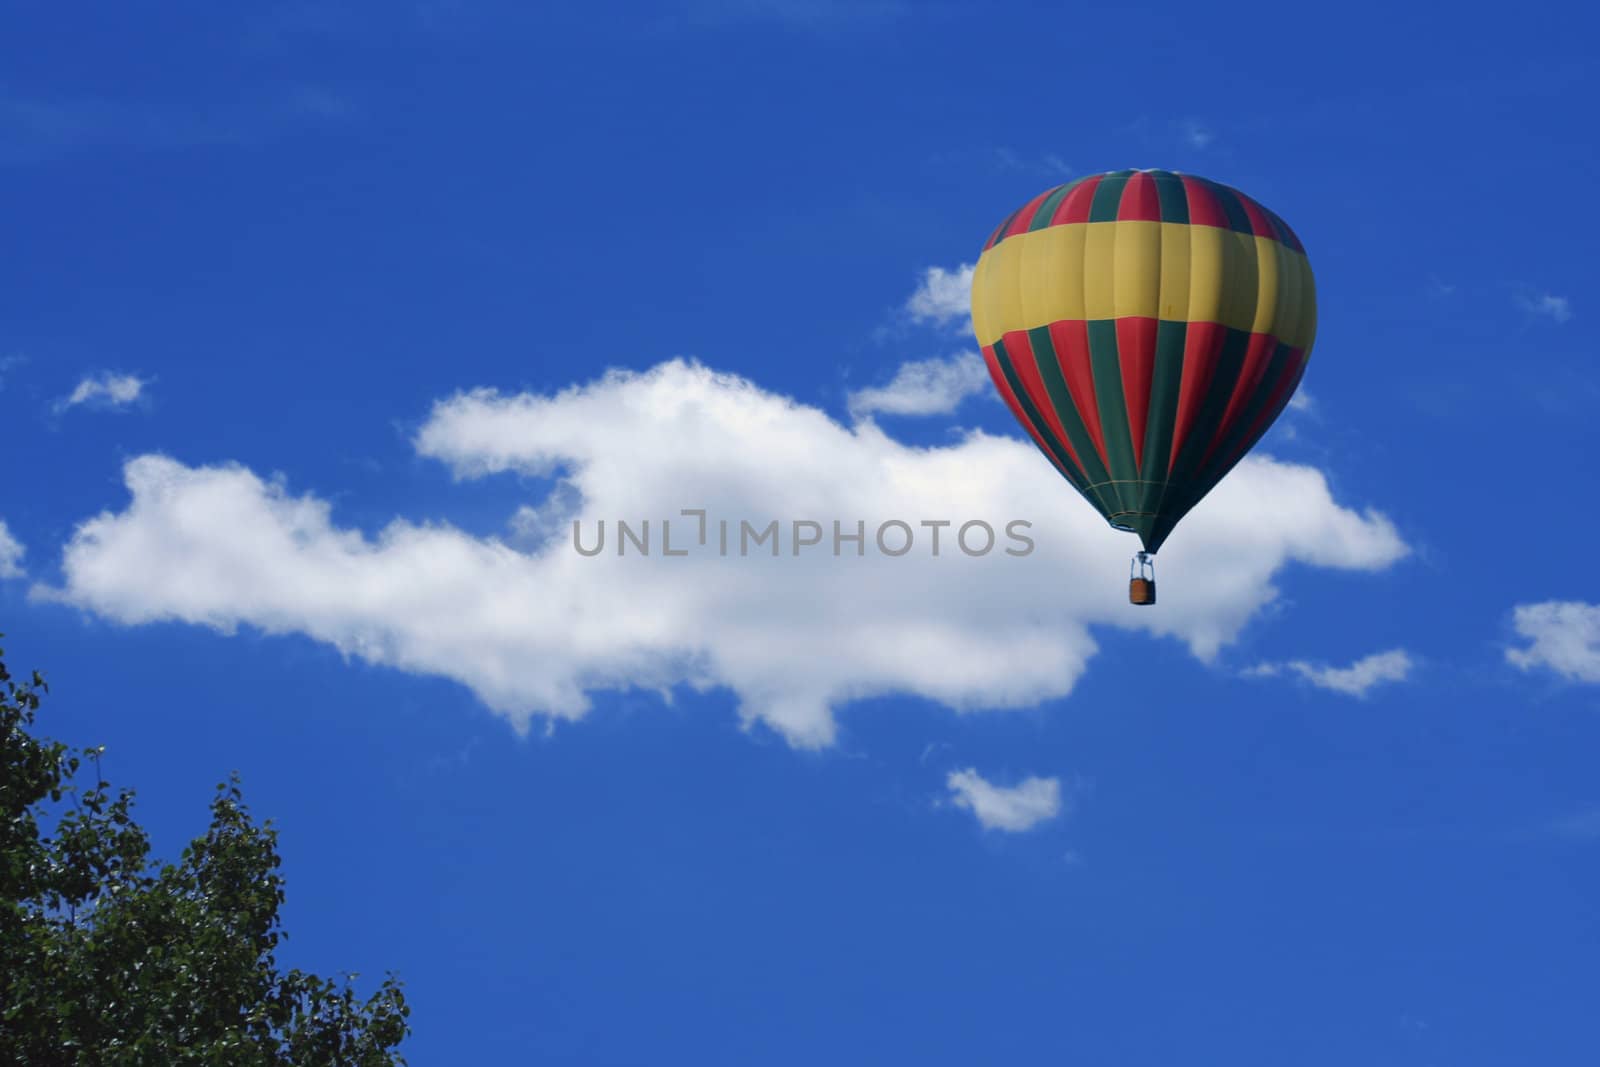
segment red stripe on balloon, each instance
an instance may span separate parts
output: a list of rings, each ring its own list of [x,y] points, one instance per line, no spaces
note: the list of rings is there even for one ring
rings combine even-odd
[[[1087,222],[1096,190],[1101,180],[1101,176],[1095,176],[1087,179],[1075,186],[1060,202],[1050,223],[1052,225]]]
[[[1140,172],[1130,176],[1127,180],[1118,206],[1117,221],[1161,221],[1161,209],[1158,188],[1154,179],[1148,174]]]
[[[1274,238],[1279,237],[1272,221],[1264,209],[1247,196],[1239,193],[1238,198],[1250,223],[1253,235]]]
[[[1229,470],[1249,451],[1286,407],[1301,379],[1308,361],[1304,357],[1304,349],[1293,349],[1282,371],[1270,385],[1271,392],[1268,401],[1256,418],[1249,431],[1230,455],[1224,470]]]
[[[1221,324],[1206,322],[1190,322],[1187,327],[1177,410],[1168,470],[1175,466],[1193,424],[1205,402],[1227,333],[1227,328]]]
[[[1018,234],[1027,232],[1040,206],[1054,190],[1053,188],[1041,193],[1026,204],[1013,218],[1000,239],[1002,240]]]
[[[1226,213],[1216,196],[1202,181],[1187,175],[1182,175],[1181,181],[1187,195],[1190,225],[1203,225],[1228,229],[1229,225]]]
[[[1155,360],[1155,351],[1158,323],[1154,317],[1130,317],[1116,319],[1117,349],[1135,464],[1142,470],[1144,446]]]
[[[1212,439],[1203,455],[1199,469],[1204,469],[1222,443],[1230,434],[1252,397],[1257,393],[1278,344],[1277,339],[1268,334],[1252,333],[1249,338],[1233,391]]]
[[[1081,320],[1065,320],[1049,324],[1049,334],[1058,359],[1058,364],[1075,409],[1097,451],[1101,465],[1106,469],[1110,469],[1099,413],[1093,375],[1087,323]]]
[[[1045,456],[1068,480],[1078,484],[1079,480],[1073,473],[1066,470],[1055,457],[1049,443],[1030,419],[1014,393],[1000,365],[992,345],[985,345],[981,350],[992,379],[1003,400],[1017,421],[1028,433]]]
[[[1047,430],[1081,470],[1084,466],[1081,458],[1076,452],[1052,402],[1039,370],[1037,354],[1033,350],[1029,334],[1025,331],[1011,331],[1003,337],[1006,351],[1011,357],[1013,367],[1030,399],[1045,419]]]

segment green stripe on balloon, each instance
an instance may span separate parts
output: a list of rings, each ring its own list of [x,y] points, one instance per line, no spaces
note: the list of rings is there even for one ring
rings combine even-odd
[[[1223,428],[1213,456],[1208,459],[1200,477],[1216,480],[1222,476],[1214,470],[1228,461],[1256,426],[1268,404],[1272,400],[1275,389],[1298,357],[1294,348],[1281,342],[1276,342],[1260,380],[1245,401],[1231,424]]]
[[[1217,433],[1242,367],[1250,335],[1242,330],[1230,329],[1225,332],[1215,369],[1207,386],[1197,415],[1178,447],[1178,452],[1171,471],[1169,497],[1176,491],[1180,503],[1187,500],[1190,507],[1211,486],[1199,484],[1200,468]]]
[[[1092,223],[1115,221],[1118,216],[1121,198],[1131,171],[1121,171],[1104,176],[1096,189],[1090,209],[1088,221]]]
[[[1078,179],[1057,187],[1042,204],[1031,221],[1029,228],[1030,232],[1046,228],[1052,224],[1051,220],[1063,199],[1068,195],[1072,188],[1081,183],[1085,179]]]
[[[1184,322],[1165,320],[1158,323],[1155,347],[1155,358],[1140,478],[1146,483],[1138,505],[1141,512],[1156,512],[1160,510],[1171,471],[1172,440],[1175,428],[1188,324]]]
[[[1124,512],[1138,510],[1135,482],[1141,479],[1132,444],[1119,355],[1116,321],[1112,318],[1087,322],[1088,337],[1097,408],[1106,449],[1109,472],[1113,483],[1112,490],[1118,505],[1114,510]]]
[[[1249,234],[1254,231],[1238,193],[1229,187],[1205,179],[1201,179],[1217,199],[1228,219],[1229,227],[1232,231]]]
[[[1080,484],[1076,476],[1082,474],[1070,455],[1056,440],[1047,423],[1031,399],[1022,383],[1003,340],[997,340],[992,346],[997,363],[1014,395],[1040,439],[1048,445],[1050,454],[1058,463],[1066,479],[1098,509],[1102,507],[1101,501],[1087,490],[1086,484]]]
[[[1057,419],[1066,433],[1072,448],[1082,460],[1082,470],[1090,486],[1102,484],[1109,480],[1109,476],[1099,457],[1094,441],[1074,404],[1060,368],[1060,356],[1054,344],[1047,326],[1030,330],[1027,334],[1035,361]],[[1104,516],[1110,513],[1112,500],[1101,498],[1095,504]],[[1048,438],[1054,437],[1047,424],[1042,434]]]
[[[1189,224],[1188,198],[1180,176],[1164,171],[1152,175],[1155,181],[1161,206],[1161,216],[1164,223]]]

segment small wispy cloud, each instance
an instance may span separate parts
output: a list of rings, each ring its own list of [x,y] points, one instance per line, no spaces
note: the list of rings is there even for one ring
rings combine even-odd
[[[1127,165],[1142,167],[1168,165],[1160,161],[1162,157],[1168,157],[1176,148],[1202,152],[1217,142],[1216,130],[1208,123],[1197,117],[1154,119],[1148,115],[1142,115],[1122,127],[1120,132],[1136,141],[1144,148],[1158,154],[1153,161],[1128,160]]]
[[[4,520],[0,520],[0,579],[20,578],[25,575],[20,563],[25,551],[24,546],[14,538]]]
[[[1025,154],[1006,147],[1000,147],[993,150],[993,159],[998,170],[1009,172],[1066,178],[1074,173],[1073,168],[1059,154],[1048,152],[1037,155]]]
[[[940,174],[968,175],[979,170],[1001,175],[1022,176],[1039,180],[1042,186],[1045,182],[1058,183],[1068,180],[1078,171],[1064,156],[1054,151],[1032,149],[1026,150],[1004,145],[979,146],[937,150],[926,159],[925,166]]]
[[[1541,668],[1548,669],[1570,680],[1588,683],[1600,683],[1600,605],[1571,601],[1548,601],[1517,606],[1514,610],[1513,625],[1517,633],[1530,642],[1526,647],[1506,649],[1506,658],[1512,664],[1525,671]]]
[[[86,150],[104,148],[159,150],[200,146],[250,146],[299,127],[344,122],[359,113],[353,102],[333,91],[315,85],[272,86],[244,101],[171,104],[108,98],[40,98],[0,94],[0,164],[36,164]]]
[[[848,406],[852,417],[859,419],[875,412],[899,415],[932,415],[952,412],[967,397],[987,390],[990,379],[984,360],[974,353],[963,353],[948,358],[906,362],[899,367],[893,379],[886,386],[865,388],[848,394]]]
[[[0,390],[5,387],[6,380],[11,370],[26,363],[28,358],[24,355],[16,353],[0,357]]]
[[[1600,841],[1600,808],[1593,808],[1560,818],[1548,824],[1548,830],[1552,835],[1572,841]]]
[[[1314,410],[1315,405],[1313,397],[1305,388],[1301,387],[1296,389],[1288,404],[1289,409],[1299,412],[1306,413]]]
[[[106,409],[114,409],[128,406],[139,399],[149,381],[130,374],[106,373],[83,378],[69,395],[57,401],[53,409],[58,413],[80,405]]]
[[[775,23],[790,27],[815,30],[879,24],[909,16],[913,7],[905,0],[778,0],[685,0],[678,6],[682,17],[692,22],[711,25],[762,22]]]
[[[1517,298],[1519,306],[1531,316],[1547,319],[1556,323],[1567,323],[1573,316],[1569,298],[1546,293],[1521,293]]]
[[[905,304],[905,310],[914,322],[944,326],[954,325],[970,330],[971,294],[975,264],[963,264],[952,271],[937,266],[926,268],[919,284]]]
[[[1182,121],[1179,128],[1182,139],[1188,147],[1199,150],[1207,148],[1214,141],[1215,136],[1212,130],[1198,119],[1191,118]]]
[[[1336,668],[1300,660],[1278,663],[1261,663],[1242,672],[1245,678],[1275,677],[1285,674],[1295,674],[1317,687],[1357,697],[1365,697],[1371,689],[1381,684],[1404,681],[1410,674],[1415,664],[1411,656],[1404,649],[1394,649],[1365,657],[1344,668]]]
[[[1062,807],[1061,787],[1058,778],[1029,777],[1013,786],[999,786],[985,779],[973,767],[948,773],[947,784],[955,805],[971,811],[984,828],[1015,832],[1025,831],[1060,814]]]

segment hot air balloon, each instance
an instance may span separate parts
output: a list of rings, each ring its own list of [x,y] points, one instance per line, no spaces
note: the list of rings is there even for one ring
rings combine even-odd
[[[1124,170],[1079,179],[1043,192],[1006,218],[987,241],[975,270],[972,291],[973,327],[995,385],[1011,411],[1059,473],[1117,529],[1135,532],[1143,543],[1131,566],[1130,599],[1137,604],[1155,603],[1153,557],[1179,522],[1244,456],[1287,405],[1305,370],[1316,326],[1314,283],[1303,245],[1281,218],[1233,188],[1200,177],[1159,170]]]

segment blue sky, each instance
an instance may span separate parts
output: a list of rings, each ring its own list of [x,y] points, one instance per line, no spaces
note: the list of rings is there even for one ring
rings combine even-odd
[[[1447,20],[1389,5],[1291,9],[744,0],[536,7],[461,2],[122,7],[12,5],[0,44],[0,176],[8,203],[0,268],[0,392],[12,429],[0,585],[8,660],[52,677],[46,732],[107,751],[167,854],[199,829],[211,785],[237,767],[254,808],[283,830],[291,964],[404,977],[415,1009],[411,1062],[624,1064],[1009,1063],[1581,1064],[1594,1059],[1600,886],[1600,589],[1585,535],[1595,518],[1595,335],[1591,11],[1576,4],[1457,9]],[[1020,202],[1069,177],[1129,166],[1183,169],[1238,186],[1294,224],[1317,271],[1321,326],[1301,402],[1162,550],[1162,605],[1143,614],[1119,602],[1130,541],[1102,529],[973,376],[958,281],[991,229]],[[670,517],[691,506],[729,517],[1029,519],[1040,549],[1028,558],[582,559],[564,539],[565,522]]]

